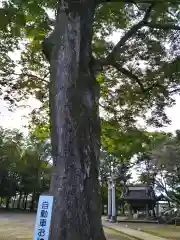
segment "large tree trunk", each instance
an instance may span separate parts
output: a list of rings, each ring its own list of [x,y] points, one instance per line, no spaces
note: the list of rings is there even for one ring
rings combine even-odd
[[[95,8],[93,1],[85,0],[80,3],[69,0],[69,5],[65,12],[59,11],[58,13],[55,31],[56,40],[52,55],[51,70],[50,103],[52,143],[54,166],[54,172],[51,183],[50,192],[55,198],[52,217],[51,240],[105,240],[101,222],[101,206],[100,191],[98,177],[98,163],[100,144],[100,125],[98,109],[99,91],[99,87],[93,75],[90,62],[92,55],[91,51],[92,29]]]

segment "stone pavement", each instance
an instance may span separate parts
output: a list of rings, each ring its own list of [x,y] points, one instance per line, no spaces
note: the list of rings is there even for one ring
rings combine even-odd
[[[132,237],[134,237],[141,240],[168,240],[165,238],[159,237],[154,235],[137,230],[122,226],[121,225],[120,223],[111,223],[104,219],[102,219],[102,223],[104,227],[112,229],[128,235]]]

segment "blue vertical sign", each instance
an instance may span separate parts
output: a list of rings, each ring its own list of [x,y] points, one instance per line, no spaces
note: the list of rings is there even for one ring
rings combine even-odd
[[[36,221],[34,235],[34,240],[48,240],[50,231],[51,219],[53,203],[53,196],[45,196],[41,195],[39,199],[38,208],[37,212]]]

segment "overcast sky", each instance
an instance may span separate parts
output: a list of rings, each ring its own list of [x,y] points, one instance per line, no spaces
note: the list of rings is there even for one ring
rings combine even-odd
[[[27,133],[27,129],[25,127],[28,123],[28,116],[33,109],[39,106],[38,101],[32,98],[31,98],[27,101],[22,103],[22,105],[26,105],[26,106],[18,108],[13,112],[8,110],[8,106],[6,102],[2,100],[0,100],[0,125],[6,128],[12,128],[10,129],[16,128],[21,130],[25,133]]]
[[[6,128],[17,128],[27,132],[27,130],[25,130],[23,126],[27,124],[28,122],[28,114],[36,107],[38,107],[38,102],[34,99],[30,98],[29,101],[23,103],[28,107],[22,107],[13,112],[8,111],[8,110],[7,106],[5,102],[0,100],[0,125]],[[180,96],[177,96],[176,99],[176,105],[171,108],[167,109],[167,111],[166,111],[169,117],[172,121],[172,124],[165,128],[160,129],[160,130],[173,132],[174,131],[177,129],[180,129],[179,122],[178,114],[180,107]]]

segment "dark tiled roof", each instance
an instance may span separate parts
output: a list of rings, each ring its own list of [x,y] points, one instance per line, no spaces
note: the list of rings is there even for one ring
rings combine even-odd
[[[136,186],[130,186],[125,188],[121,195],[121,199],[128,200],[155,200],[156,198],[155,199],[155,194],[153,188],[151,187],[135,185]]]

